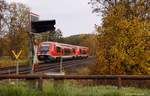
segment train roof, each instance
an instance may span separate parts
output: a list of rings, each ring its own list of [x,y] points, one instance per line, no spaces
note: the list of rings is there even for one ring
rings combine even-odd
[[[80,48],[89,48],[87,47],[81,46],[68,44],[55,42],[51,41],[44,41],[46,42],[42,42],[40,43],[45,43],[49,44],[53,43],[59,46],[65,47],[69,47]]]

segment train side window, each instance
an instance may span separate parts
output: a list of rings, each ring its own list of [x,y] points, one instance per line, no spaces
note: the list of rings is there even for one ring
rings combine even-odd
[[[60,47],[56,47],[57,52],[60,53],[61,52],[61,48]]]
[[[80,50],[79,50],[81,54],[82,52],[81,48]]]
[[[70,55],[71,53],[72,52],[68,49],[65,49],[64,52],[65,55]]]
[[[83,50],[82,54],[83,52],[83,54],[87,54],[86,50]]]

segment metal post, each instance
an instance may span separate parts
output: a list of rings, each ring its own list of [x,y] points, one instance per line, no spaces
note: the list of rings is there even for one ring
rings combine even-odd
[[[19,61],[17,59],[16,68],[16,73],[18,76],[19,72]]]
[[[60,73],[62,73],[63,72],[62,67],[62,65],[63,59],[61,55],[60,60]]]
[[[31,26],[31,21],[30,10],[29,13],[29,23],[28,27],[29,27],[28,33],[29,39],[29,59],[28,57],[29,61],[29,65],[31,74],[33,73],[32,69],[33,59],[33,48],[32,39]]]
[[[120,76],[117,77],[117,81],[118,85],[117,83],[118,89],[120,89],[122,85],[121,78]]]
[[[37,83],[37,89],[40,91],[42,91],[43,87],[43,79],[42,78],[38,79],[38,83],[37,81],[38,85]]]

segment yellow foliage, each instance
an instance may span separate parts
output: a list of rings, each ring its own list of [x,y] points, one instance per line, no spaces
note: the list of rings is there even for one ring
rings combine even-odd
[[[136,9],[136,7],[132,6],[132,9],[128,6],[122,3],[118,3],[118,4],[110,9],[108,9],[103,18],[103,25],[97,29],[98,33],[99,34],[97,40],[97,62],[95,71],[100,74],[148,74],[150,73],[147,68],[150,64],[150,50],[145,49],[147,45],[146,44],[145,38],[150,32],[150,27],[147,26],[150,26],[148,22],[138,15],[134,13]]]

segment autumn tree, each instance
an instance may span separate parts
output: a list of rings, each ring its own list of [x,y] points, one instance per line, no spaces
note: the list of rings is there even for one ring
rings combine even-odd
[[[22,53],[25,53],[21,56],[24,56],[21,58],[26,58],[28,54],[28,30],[27,32],[29,21],[29,8],[27,8],[24,4],[18,3],[13,3],[9,5],[9,13],[10,11],[8,18],[9,22],[8,20],[9,24],[9,34],[8,32],[7,36],[9,39],[9,49],[7,50],[11,51],[9,50],[14,50],[18,51],[22,49],[24,52]]]
[[[147,45],[146,41],[150,40],[145,38],[150,36],[150,23],[148,19],[150,15],[149,16],[150,8],[146,5],[150,3],[149,2],[148,0],[132,0],[135,2],[126,2],[126,0],[116,0],[112,2],[110,1],[112,0],[94,0],[95,2],[91,4],[98,4],[103,7],[102,11],[99,7],[96,6],[94,10],[98,13],[98,12],[102,12],[102,21],[103,21],[102,25],[97,28],[98,35],[97,38],[98,43],[97,44],[97,63],[91,69],[93,74],[149,74],[148,66],[149,68],[150,66],[150,57],[149,59],[150,54],[150,50],[146,49]]]
[[[1,32],[6,33],[2,35],[1,34],[1,39],[0,43],[2,43],[2,46],[0,46],[1,48],[5,48],[5,50],[3,50],[3,54],[2,55],[4,56],[8,56],[12,55],[11,50],[14,50],[18,51],[22,49],[23,51],[23,53],[21,58],[26,58],[26,57],[28,54],[28,36],[27,32],[29,20],[29,8],[24,5],[25,4],[17,3],[12,3],[10,4],[6,4],[6,6],[7,10],[3,11],[3,13],[1,13],[3,17],[4,18],[2,22],[5,26],[1,26]],[[3,28],[3,32],[2,30]]]
[[[1,39],[4,35],[6,31],[7,30],[3,30],[6,29],[5,24],[6,26],[6,21],[5,14],[7,10],[7,3],[5,1],[1,0],[0,3],[0,37]]]
[[[6,33],[7,34],[8,33],[7,26],[8,28],[7,24],[6,20],[7,22],[6,13],[8,10],[8,5],[7,7],[8,4],[3,0],[1,0],[0,3],[0,57],[6,52],[4,52],[6,45],[5,47],[6,43],[5,45],[6,41],[4,38],[6,37],[4,37]]]

